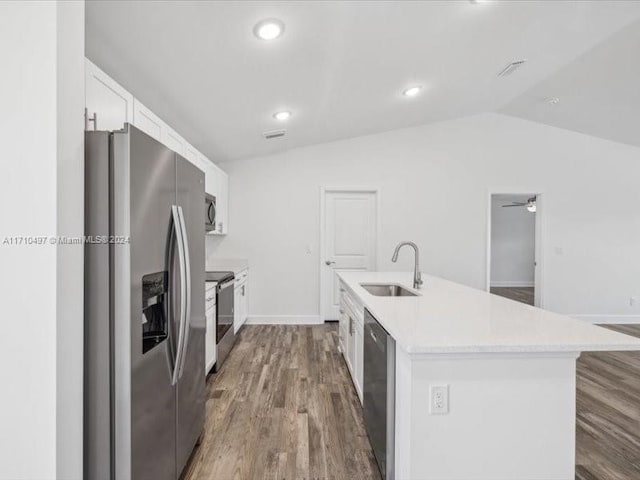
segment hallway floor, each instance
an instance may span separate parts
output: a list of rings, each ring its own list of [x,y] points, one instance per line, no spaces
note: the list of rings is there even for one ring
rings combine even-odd
[[[534,305],[534,287],[491,287],[490,293],[505,297],[514,300],[530,305]]]

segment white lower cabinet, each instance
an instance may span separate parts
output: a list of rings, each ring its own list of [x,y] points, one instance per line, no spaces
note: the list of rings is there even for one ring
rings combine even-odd
[[[350,311],[348,311],[348,325],[347,348],[347,352],[346,360],[353,379],[355,384],[355,336],[354,331],[355,321],[354,319],[355,315]]]
[[[248,299],[247,292],[248,270],[245,270],[237,275],[236,278],[234,290],[234,333],[237,333],[242,326],[246,322],[248,315]]]
[[[340,286],[340,296],[339,345],[344,357],[358,395],[361,402],[363,401],[363,359],[364,337],[364,306],[360,305],[348,292],[342,283]]]
[[[206,326],[205,335],[205,374],[208,374],[215,363],[216,359],[216,282],[206,282],[205,297]]]
[[[346,314],[342,308],[341,309],[339,319],[339,329],[338,333],[339,337],[339,347],[340,351],[344,354],[346,350],[347,328],[348,318]]]
[[[360,320],[355,323],[354,342],[355,380],[355,386],[362,403],[363,400],[363,370],[364,360],[363,356],[364,342],[364,329],[362,320]]]

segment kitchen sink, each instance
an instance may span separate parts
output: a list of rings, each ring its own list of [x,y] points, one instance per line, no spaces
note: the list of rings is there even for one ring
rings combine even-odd
[[[376,296],[397,297],[408,297],[419,295],[408,289],[396,284],[360,284],[364,289],[371,294]]]

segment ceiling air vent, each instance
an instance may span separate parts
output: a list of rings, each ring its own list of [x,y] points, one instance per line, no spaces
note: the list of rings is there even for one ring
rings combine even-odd
[[[498,77],[505,77],[510,75],[523,65],[526,61],[525,59],[521,60],[515,61],[507,65],[498,75]]]
[[[282,129],[284,130],[276,130],[265,132],[263,132],[263,136],[266,140],[284,136],[286,134],[286,130]]]

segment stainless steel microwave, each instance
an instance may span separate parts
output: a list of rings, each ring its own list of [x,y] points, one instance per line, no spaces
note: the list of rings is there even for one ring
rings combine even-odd
[[[205,229],[207,232],[216,231],[216,197],[212,195],[205,194]]]

